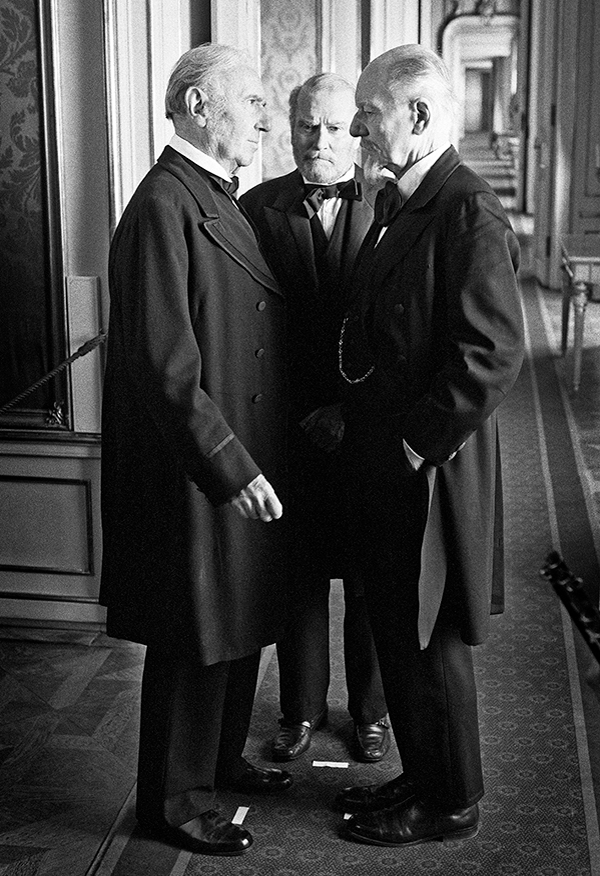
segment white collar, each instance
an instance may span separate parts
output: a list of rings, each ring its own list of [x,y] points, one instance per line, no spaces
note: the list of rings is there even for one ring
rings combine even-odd
[[[176,134],[174,134],[168,145],[175,150],[208,172],[228,181],[233,177],[213,158],[196,147],[188,141]]]
[[[402,198],[404,204],[414,193],[422,182],[429,171],[441,156],[449,147],[451,143],[448,143],[430,153],[418,161],[407,170],[405,174],[396,181],[397,186]]]

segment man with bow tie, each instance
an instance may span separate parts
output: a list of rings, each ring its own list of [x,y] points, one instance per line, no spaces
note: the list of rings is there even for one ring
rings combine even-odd
[[[344,427],[340,414],[340,380],[337,367],[339,329],[355,258],[373,216],[374,190],[356,164],[357,141],[348,132],[354,109],[354,88],[336,74],[321,73],[295,88],[290,95],[291,138],[296,169],[287,175],[264,182],[239,198],[258,230],[261,246],[286,296],[288,308],[289,375],[292,411],[290,435],[290,494],[286,516],[291,537],[292,594],[292,622],[277,648],[280,676],[281,725],[273,743],[273,758],[283,761],[297,758],[308,749],[314,732],[326,721],[329,678],[329,594],[331,578],[343,578],[345,599],[344,650],[349,712],[353,720],[351,749],[356,760],[373,762],[382,759],[389,747],[386,707],[360,581],[347,563],[339,475],[339,447]]]
[[[386,784],[349,787],[339,794],[335,806],[354,816],[344,822],[343,835],[355,841],[384,846],[410,846],[430,840],[468,838],[478,833],[478,802],[484,793],[471,646],[486,640],[492,611],[502,610],[503,557],[501,473],[496,409],[517,378],[523,358],[523,327],[517,280],[519,245],[500,202],[487,183],[464,165],[450,142],[454,105],[451,81],[441,58],[420,45],[403,45],[385,53],[367,65],[359,80],[351,129],[372,161],[392,177],[378,196],[375,221],[359,254],[349,304],[340,334],[339,367],[344,383],[345,434],[342,449],[353,546],[364,575],[366,597],[390,715],[403,770]]]
[[[234,198],[236,169],[252,162],[262,133],[270,128],[261,81],[249,58],[232,47],[209,44],[186,51],[173,68],[165,98],[166,115],[174,124],[175,135],[135,191],[115,231],[109,258],[110,320],[102,422],[102,493],[103,561],[100,601],[107,606],[107,634],[147,645],[142,683],[136,814],[143,830],[198,854],[237,856],[249,850],[253,838],[247,829],[228,820],[214,805],[215,791],[226,788],[247,795],[286,790],[292,782],[286,771],[256,767],[243,758],[262,649],[280,636],[285,612],[286,552],[280,523],[286,463],[287,393],[285,374],[285,301],[259,249],[255,233]]]

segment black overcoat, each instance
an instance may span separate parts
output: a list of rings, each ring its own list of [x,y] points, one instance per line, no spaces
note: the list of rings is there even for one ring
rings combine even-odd
[[[243,518],[225,504],[261,471],[284,498],[286,412],[284,299],[259,250],[251,225],[214,179],[168,146],[134,193],[114,235],[109,258],[110,318],[102,420],[102,489],[103,563],[100,600],[107,608],[107,633],[171,651],[197,653],[205,664],[242,657],[277,639],[284,624],[285,555],[281,521],[266,523]]]
[[[354,446],[347,447],[354,509],[361,513],[361,525],[372,526],[371,535],[395,562],[400,579],[407,541],[393,523],[404,500],[399,470],[407,471],[402,439],[427,462],[418,477],[428,478],[430,504],[424,505],[427,516],[422,546],[419,592],[423,627],[422,645],[428,641],[445,587],[450,584],[464,641],[472,645],[482,641],[488,632],[490,611],[502,609],[503,557],[501,473],[496,411],[518,376],[523,356],[522,312],[517,279],[519,245],[504,211],[488,184],[462,163],[452,146],[440,157],[371,254],[376,227],[367,234],[355,274],[355,286],[345,336],[344,369],[351,380],[364,377],[374,365],[373,373],[360,383],[346,384],[347,413],[354,426],[349,432]],[[408,508],[404,520],[420,511]]]

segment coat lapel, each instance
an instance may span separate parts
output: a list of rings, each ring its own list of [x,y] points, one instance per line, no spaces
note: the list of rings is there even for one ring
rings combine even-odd
[[[356,172],[356,180],[362,184],[363,196],[361,201],[349,201],[350,212],[344,254],[344,273],[347,280],[351,277],[354,264],[359,251],[366,234],[371,226],[373,221],[374,202],[376,194],[376,190],[366,182],[362,169],[357,165]]]
[[[195,198],[203,216],[201,224],[205,231],[219,247],[253,276],[259,283],[277,294],[282,294],[270,270],[259,249],[253,230],[241,211],[234,217],[234,221],[224,222],[208,175],[200,168],[196,168],[175,150],[167,145],[157,161],[181,181]]]
[[[274,241],[281,253],[290,253],[286,261],[289,265],[305,274],[307,286],[316,289],[318,284],[317,271],[310,222],[304,206],[304,192],[300,171],[290,173],[281,187],[273,206],[265,206],[265,218]]]
[[[433,221],[437,214],[436,208],[432,201],[448,179],[461,163],[455,148],[450,147],[433,166],[413,195],[409,198],[396,219],[389,227],[374,252],[374,272],[372,282],[373,287],[378,288],[385,277],[412,247],[425,228]]]

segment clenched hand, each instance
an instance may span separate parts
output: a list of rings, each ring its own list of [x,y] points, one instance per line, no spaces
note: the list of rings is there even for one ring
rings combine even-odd
[[[265,523],[281,517],[283,512],[282,505],[273,488],[263,475],[259,474],[256,478],[247,485],[238,495],[231,499],[228,503],[242,516],[246,518],[259,519]]]

